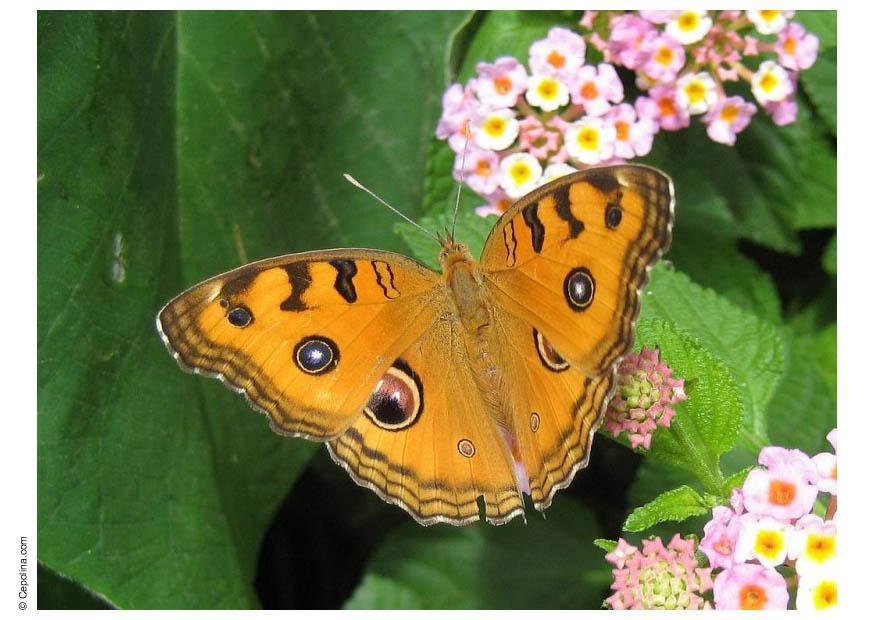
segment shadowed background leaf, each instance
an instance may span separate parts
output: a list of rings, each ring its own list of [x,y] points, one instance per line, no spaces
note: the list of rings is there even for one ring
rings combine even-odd
[[[50,13],[38,16],[38,360],[38,496],[40,561],[122,608],[250,607],[259,604],[251,587],[261,537],[275,509],[317,447],[302,440],[286,440],[269,432],[266,421],[218,383],[180,373],[155,334],[154,315],[167,299],[201,279],[250,260],[298,250],[345,245],[401,249],[404,243],[391,232],[393,216],[340,178],[346,170],[416,216],[424,195],[421,176],[439,107],[446,39],[467,16],[449,13]]]

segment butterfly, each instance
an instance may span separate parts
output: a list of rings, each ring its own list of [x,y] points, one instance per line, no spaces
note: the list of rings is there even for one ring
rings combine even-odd
[[[478,262],[450,233],[439,237],[441,274],[401,255],[380,250],[344,249],[309,251],[251,263],[202,282],[171,300],[157,315],[158,333],[182,369],[219,379],[267,415],[274,432],[324,442],[331,456],[356,482],[406,510],[423,526],[441,522],[462,525],[482,519],[501,525],[524,513],[524,493],[539,512],[548,508],[556,491],[569,485],[575,473],[588,463],[590,448],[614,387],[616,363],[632,344],[640,294],[652,265],[670,246],[674,200],[672,181],[660,171],[635,164],[581,170],[549,183],[520,198],[495,222]]]

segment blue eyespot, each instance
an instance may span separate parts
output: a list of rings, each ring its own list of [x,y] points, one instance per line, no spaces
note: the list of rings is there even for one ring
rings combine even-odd
[[[329,372],[335,368],[339,360],[339,354],[336,344],[330,339],[323,336],[310,336],[301,340],[297,345],[294,352],[294,358],[297,365],[301,370],[309,374],[321,374]]]

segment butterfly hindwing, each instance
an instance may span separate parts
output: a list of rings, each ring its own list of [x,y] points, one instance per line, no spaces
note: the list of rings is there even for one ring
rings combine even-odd
[[[220,378],[236,391],[245,393],[254,407],[268,414],[276,431],[324,440],[343,431],[361,411],[376,383],[392,362],[436,320],[432,299],[439,276],[411,260],[391,253],[368,250],[335,250],[303,253],[254,263],[205,281],[174,298],[158,313],[158,329],[168,348],[184,369]]]

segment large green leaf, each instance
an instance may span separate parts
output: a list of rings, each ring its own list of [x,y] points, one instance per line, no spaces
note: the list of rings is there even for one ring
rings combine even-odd
[[[290,251],[340,245],[404,246],[391,231],[393,216],[340,178],[347,169],[416,216],[424,197],[421,176],[439,110],[446,40],[466,16],[446,13],[81,13],[41,13],[38,18],[38,467],[39,555],[46,567],[74,580],[119,607],[243,607],[258,604],[251,588],[261,536],[274,510],[316,448],[312,443],[276,437],[262,418],[218,383],[180,373],[154,333],[154,314],[169,297],[200,279],[243,262]]]
[[[558,497],[544,517],[532,512],[527,525],[518,520],[499,528],[483,523],[463,528],[436,526],[426,529],[409,524],[391,533],[374,556],[361,583],[347,604],[346,608],[407,608],[414,605],[425,609],[557,609],[591,608],[599,606],[611,576],[601,554],[590,543],[600,535],[599,528],[591,514],[569,497]]]
[[[694,283],[684,274],[667,269],[661,263],[653,271],[651,280],[643,297],[641,316],[643,320],[660,319],[671,321],[694,337],[716,357],[727,366],[740,389],[745,412],[745,419],[742,435],[752,449],[768,442],[766,415],[767,407],[783,370],[783,348],[779,335],[773,326],[742,310],[711,290],[703,289]]]

